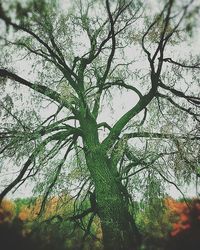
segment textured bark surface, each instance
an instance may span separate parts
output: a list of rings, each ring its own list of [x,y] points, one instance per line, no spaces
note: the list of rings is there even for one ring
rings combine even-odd
[[[117,177],[111,167],[106,163],[105,159],[101,155],[97,153],[89,157],[88,162],[92,169],[92,173],[91,173],[95,183],[95,189],[97,202],[98,214],[100,218],[103,232],[103,239],[104,245],[106,250],[108,249],[127,250],[137,249],[138,233],[136,228],[132,217],[129,212],[128,205],[125,194],[119,181],[117,181]]]
[[[97,212],[100,218],[103,234],[103,238],[104,248],[107,250],[137,250],[138,248],[137,244],[139,244],[138,232],[133,219],[129,211],[127,197],[127,192],[119,180],[119,176],[117,170],[117,168],[112,165],[112,161],[108,159],[107,155],[102,146],[99,142],[95,122],[93,125],[91,119],[89,123],[84,120],[83,124],[83,128],[85,132],[85,139],[84,143],[86,160],[95,188],[97,207]]]

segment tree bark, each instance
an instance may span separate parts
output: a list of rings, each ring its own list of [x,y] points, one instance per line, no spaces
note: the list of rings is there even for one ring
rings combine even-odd
[[[99,141],[98,136],[98,130],[96,121],[90,116],[80,120],[81,127],[83,132],[83,140],[86,163],[91,175],[95,188],[97,207],[97,213],[100,219],[102,228],[104,249],[107,250],[137,250],[139,245],[138,238],[138,232],[134,222],[133,218],[129,212],[129,206],[127,196],[127,191],[119,179],[117,168],[113,166],[102,146]]]
[[[87,163],[94,181],[97,204],[97,212],[100,218],[103,234],[103,242],[105,250],[134,250],[138,249],[139,242],[138,241],[139,235],[133,219],[129,211],[127,199],[124,188],[118,179],[117,172],[113,171],[112,166],[108,164],[108,159],[102,155],[101,150],[97,150],[96,152],[88,153],[86,156]]]

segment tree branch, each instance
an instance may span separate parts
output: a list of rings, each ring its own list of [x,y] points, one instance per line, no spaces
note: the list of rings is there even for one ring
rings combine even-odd
[[[162,61],[165,62],[177,65],[184,68],[199,69],[200,69],[200,63],[197,63],[193,65],[186,65],[182,63],[178,62],[175,61],[170,58],[163,58]],[[160,57],[159,60],[161,60]]]
[[[160,87],[170,91],[170,92],[179,97],[184,98],[189,102],[193,104],[194,105],[200,105],[200,97],[193,96],[189,95],[185,95],[182,91],[177,90],[166,85],[161,81],[159,81],[159,85]]]
[[[122,116],[114,125],[110,131],[109,135],[106,137],[102,143],[102,147],[105,149],[107,149],[111,147],[114,143],[116,141],[125,125],[135,116],[143,110],[151,101],[155,95],[156,93],[156,89],[158,89],[154,86],[155,87],[152,87],[148,94],[144,95],[138,102],[135,106]]]
[[[58,165],[56,171],[53,181],[52,181],[47,190],[42,201],[42,202],[39,213],[38,215],[41,216],[45,208],[46,202],[49,195],[52,190],[52,189],[55,185],[61,171],[63,164],[64,164],[69,153],[71,151],[76,139],[78,138],[76,137],[75,137],[70,144],[63,158]]]
[[[40,152],[52,139],[52,137],[50,137],[46,139],[38,146],[36,148],[25,163],[18,176],[1,192],[0,197],[0,205],[3,199],[7,194],[9,192],[19,183],[28,169],[28,168],[32,163],[36,157]]]
[[[128,133],[123,135],[124,137],[129,139],[134,138],[140,137],[140,138],[144,137],[142,138],[148,138],[161,139],[159,138],[168,139],[177,139],[194,140],[200,140],[200,135],[199,137],[197,136],[188,136],[176,134],[159,133],[143,132],[136,132],[132,133]]]
[[[166,95],[160,94],[162,93],[157,93],[157,97],[158,96],[162,98],[164,98],[169,101],[172,105],[181,110],[186,112],[194,117],[194,119],[198,121],[199,123],[200,121],[200,119],[197,117],[200,116],[199,114],[195,114],[195,113],[191,111],[191,108],[187,108],[189,109],[183,107],[178,104],[170,97]]]
[[[17,82],[34,90],[42,94],[59,103],[70,110],[73,110],[74,113],[75,111],[72,107],[67,101],[63,100],[63,98],[57,92],[53,90],[48,87],[44,86],[45,85],[34,84],[22,78],[14,73],[11,72],[5,69],[0,69],[0,77],[7,78],[8,78]]]

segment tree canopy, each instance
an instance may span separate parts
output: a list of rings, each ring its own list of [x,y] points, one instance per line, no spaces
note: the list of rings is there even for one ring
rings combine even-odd
[[[43,199],[39,213],[43,213],[47,200],[54,195],[70,194],[76,198],[74,206],[74,220],[79,220],[86,216],[91,216],[86,227],[86,234],[90,232],[90,227],[95,216],[100,218],[105,249],[137,249],[140,239],[134,220],[134,199],[139,195],[153,205],[158,204],[157,199],[165,193],[165,183],[175,186],[183,195],[179,185],[183,183],[197,182],[200,175],[199,164],[199,124],[200,118],[199,109],[200,101],[199,88],[200,82],[199,75],[200,63],[199,50],[195,48],[195,41],[199,41],[198,15],[200,6],[197,1],[181,1],[177,0],[161,1],[128,1],[124,0],[112,1],[87,0],[73,1],[29,0],[25,1],[0,1],[0,20],[1,28],[0,45],[1,49],[0,68],[1,118],[0,125],[0,153],[2,174],[10,170],[12,164],[14,173],[11,180],[4,175],[1,179],[4,186],[0,195],[0,202],[9,192],[17,189],[28,181],[35,184],[35,190]],[[132,106],[117,118],[121,100],[114,101],[117,96],[121,99],[128,98]],[[87,198],[90,203],[86,209],[82,205]]]

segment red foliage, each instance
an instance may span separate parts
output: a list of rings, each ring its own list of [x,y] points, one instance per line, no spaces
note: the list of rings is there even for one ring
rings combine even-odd
[[[170,218],[171,223],[172,221],[172,230],[170,234],[173,237],[182,232],[189,229],[200,226],[200,200],[196,199],[194,199],[190,202],[187,204],[184,202],[177,201],[171,198],[167,198],[165,201],[166,206],[169,210]]]

